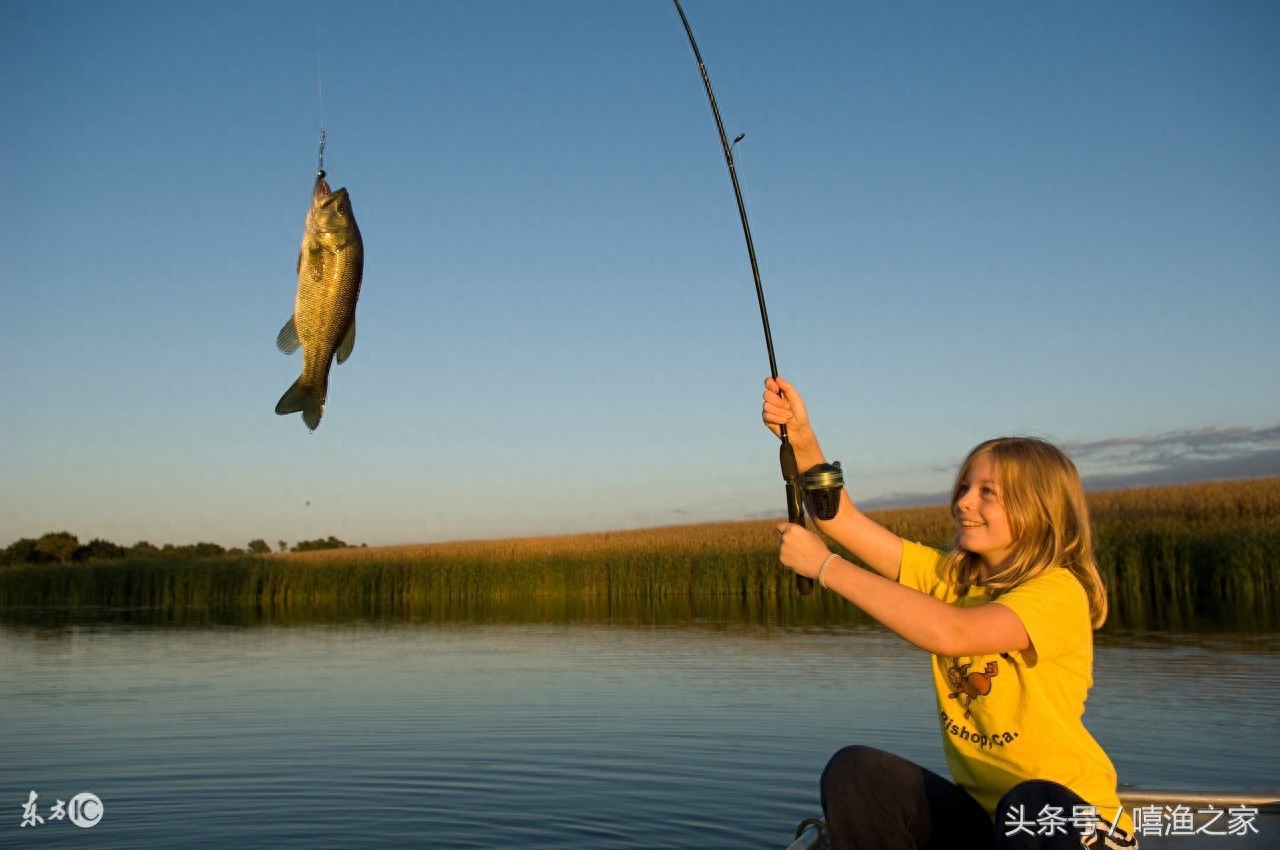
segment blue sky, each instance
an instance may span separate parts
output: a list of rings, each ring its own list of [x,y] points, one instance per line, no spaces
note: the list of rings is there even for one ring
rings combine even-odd
[[[615,529],[784,514],[775,447],[757,413],[768,361],[733,195],[695,62],[673,6],[660,0],[584,2],[19,2],[4,0],[0,36],[0,326],[9,356],[0,390],[0,544],[58,529],[126,544],[339,538],[373,545]],[[968,447],[996,433],[1038,434],[1067,445],[1090,481],[1115,484],[1280,472],[1280,6],[1270,2],[880,3],[685,2],[731,136],[759,257],[780,371],[804,390],[828,455],[844,462],[854,498],[869,505],[940,493]],[[348,187],[367,251],[355,354],[333,371],[324,421],[315,433],[273,409],[301,366],[275,349],[274,337],[293,309],[296,260],[323,120],[330,184]]]

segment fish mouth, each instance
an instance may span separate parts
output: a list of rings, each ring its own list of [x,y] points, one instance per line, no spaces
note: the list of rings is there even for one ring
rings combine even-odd
[[[328,183],[324,171],[317,172],[316,182],[313,191],[313,197],[317,198],[326,197],[332,194],[330,187]]]
[[[340,188],[336,190],[330,190],[326,182],[324,186],[326,191],[323,195],[317,194],[316,197],[320,207],[327,207],[335,205],[341,206],[342,202],[347,196],[346,188]],[[317,193],[319,192],[319,187],[317,187]]]

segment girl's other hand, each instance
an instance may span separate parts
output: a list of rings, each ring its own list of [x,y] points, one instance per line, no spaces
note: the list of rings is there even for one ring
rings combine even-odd
[[[815,579],[823,562],[830,553],[827,547],[818,536],[802,526],[783,521],[778,523],[777,528],[780,535],[780,562],[786,567],[805,577]]]
[[[794,439],[798,432],[809,428],[809,418],[802,397],[792,384],[781,378],[768,377],[765,381],[765,390],[763,397],[762,419],[773,435],[781,437],[780,427],[786,424],[790,438]]]

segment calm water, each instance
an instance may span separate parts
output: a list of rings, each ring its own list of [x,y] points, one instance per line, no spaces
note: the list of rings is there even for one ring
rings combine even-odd
[[[944,772],[925,656],[875,626],[787,627],[727,622],[662,626],[592,622],[552,624],[360,623],[326,625],[158,627],[115,624],[0,627],[0,846],[88,848],[163,846],[194,848],[263,847],[782,848],[799,819],[819,814],[816,779],[830,752],[850,742],[874,743]],[[1280,785],[1280,635],[1101,635],[1086,722],[1115,759],[1123,783],[1229,791]],[[84,791],[100,797],[106,814],[93,829],[79,829],[65,819],[22,828],[22,811],[34,789],[38,815]]]

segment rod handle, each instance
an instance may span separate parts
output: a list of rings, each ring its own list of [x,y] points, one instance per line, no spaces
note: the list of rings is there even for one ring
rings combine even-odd
[[[798,467],[793,448],[785,435],[780,448],[780,464],[785,484],[788,514],[788,521],[801,526],[805,526],[802,496],[798,481],[799,477]],[[796,585],[798,593],[802,596],[811,595],[814,591],[814,581],[806,577],[796,574]]]

